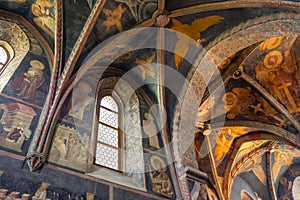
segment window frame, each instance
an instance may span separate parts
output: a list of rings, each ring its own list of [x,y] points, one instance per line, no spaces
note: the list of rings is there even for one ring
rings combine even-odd
[[[121,185],[127,187],[143,191],[147,191],[146,184],[145,166],[142,136],[141,122],[140,117],[140,108],[138,94],[134,91],[132,86],[128,82],[128,81],[116,76],[110,76],[99,81],[95,94],[95,98],[96,100],[93,109],[93,116],[91,136],[88,151],[85,174],[89,176]],[[93,162],[95,154],[94,153],[98,128],[98,116],[97,114],[99,107],[101,97],[108,94],[112,95],[119,105],[120,107],[119,113],[120,119],[119,124],[120,122],[121,151],[122,171],[118,171],[98,165]],[[128,95],[130,95],[130,102],[132,99],[133,104],[129,103]]]
[[[97,121],[96,119],[97,126],[95,126],[95,133],[97,133],[94,142],[93,155],[94,153],[93,160],[93,165],[94,165],[118,172],[122,173],[126,170],[124,170],[125,166],[125,158],[124,153],[126,152],[121,150],[124,149],[125,141],[125,139],[122,131],[124,127],[123,118],[123,111],[124,107],[121,100],[116,93],[109,89],[102,91],[98,93],[96,108],[96,115]],[[118,129],[117,127],[118,133],[118,146],[117,148],[108,144],[98,141],[98,134],[102,134],[98,132],[99,128],[99,124],[115,129],[115,128],[102,122],[100,122],[99,118],[101,113],[100,112],[100,108],[102,107],[106,109],[108,108],[101,106],[101,102],[104,97],[106,97],[107,96],[111,96],[117,105],[118,107]],[[118,169],[111,168],[103,165],[99,164],[96,163],[96,157],[97,145],[98,143],[102,144],[111,148],[117,149],[118,151]],[[107,109],[112,112],[116,112],[111,110]]]
[[[2,48],[5,52],[7,56],[7,58],[5,62],[5,63],[0,63],[1,64],[2,64],[2,67],[0,67],[0,75],[2,74],[7,67],[10,62],[14,56],[14,52],[11,46],[6,42],[2,40],[0,40],[0,47],[2,47]]]

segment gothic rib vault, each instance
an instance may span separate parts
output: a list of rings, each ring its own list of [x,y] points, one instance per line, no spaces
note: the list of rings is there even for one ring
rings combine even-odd
[[[0,4],[0,93],[0,197],[15,196],[57,199],[225,199],[251,199],[290,200],[299,198],[300,154],[299,148],[300,112],[299,85],[300,19],[298,1],[217,1],[111,0],[64,1],[60,0],[2,0]],[[117,160],[121,167],[119,172],[95,164],[99,156],[95,148],[98,143],[101,120],[100,101],[106,94],[115,98],[121,111],[119,115],[118,156],[114,157],[108,152],[102,154]]]

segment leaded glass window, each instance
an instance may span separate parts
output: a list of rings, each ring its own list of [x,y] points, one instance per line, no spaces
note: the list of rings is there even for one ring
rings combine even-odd
[[[120,171],[120,165],[119,146],[120,142],[119,129],[119,112],[118,105],[112,96],[108,95],[103,97],[100,102],[99,114],[98,123],[98,132],[96,149],[96,153],[95,164],[96,164]]]
[[[9,56],[6,49],[2,46],[0,46],[0,72],[2,68],[5,64],[6,64],[9,58]]]

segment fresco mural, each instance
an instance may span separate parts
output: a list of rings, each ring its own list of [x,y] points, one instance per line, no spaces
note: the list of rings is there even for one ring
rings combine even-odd
[[[31,125],[33,119],[37,114],[31,107],[18,103],[6,103],[4,104],[0,104],[0,110],[2,111],[2,115],[0,121],[2,129],[0,141],[0,145],[7,148],[15,150],[20,152],[22,151],[22,147],[24,140],[29,140],[32,133],[33,132],[29,129]]]
[[[156,72],[154,68],[151,63],[153,62],[155,58],[155,54],[152,55],[148,58],[145,60],[139,60],[137,57],[135,63],[137,64],[141,72],[142,81],[145,81],[146,77],[150,77],[154,79],[156,76]]]
[[[142,122],[143,126],[143,129],[146,135],[148,136],[149,140],[149,146],[152,147],[159,149],[160,147],[159,143],[158,132],[157,128],[155,124],[155,121],[152,115],[148,113],[146,113],[144,114],[145,118]]]
[[[87,158],[89,142],[89,136],[85,133],[82,134],[74,128],[66,126],[62,124],[57,124],[57,128],[55,133],[54,142],[50,151],[49,161],[54,162],[61,165],[71,167],[80,170],[84,171],[87,166],[86,162]]]
[[[117,8],[115,10],[111,10],[105,9],[103,11],[107,17],[106,19],[103,23],[104,26],[106,26],[106,30],[109,31],[112,26],[116,26],[121,33],[123,30],[123,29],[122,25],[120,21],[125,10],[120,3]]]
[[[12,89],[21,97],[26,99],[33,100],[35,97],[36,90],[44,83],[45,79],[43,75],[44,65],[44,64],[37,60],[33,60],[29,62],[31,67],[25,72],[15,77],[11,84]]]
[[[0,5],[4,6],[6,11],[7,10],[14,12],[21,15],[27,20],[31,22],[33,26],[39,30],[41,34],[45,37],[50,46],[54,46],[54,38],[55,22],[54,18],[55,12],[55,1],[53,0],[5,0],[0,2]]]
[[[19,154],[26,155],[28,149],[32,139],[40,117],[47,96],[50,83],[51,69],[51,59],[52,53],[48,45],[35,30],[27,26],[25,21],[19,21],[9,15],[5,15],[1,18],[0,27],[1,25],[0,42],[1,46],[5,48],[9,60],[1,70],[0,75],[1,82],[0,85],[0,115],[1,133],[0,146],[6,149],[13,150]],[[24,2],[17,2],[21,4]]]
[[[48,0],[36,0],[36,2],[31,5],[31,10],[34,16],[33,20],[37,26],[41,28],[45,33],[49,35],[53,38],[54,37],[55,25],[55,20],[54,16],[55,12],[55,0],[52,1]]]
[[[279,198],[280,199],[286,199],[295,200],[299,198],[299,163],[295,163],[289,167],[281,178],[278,186],[277,195]]]
[[[191,24],[191,25],[187,24],[183,24],[178,20],[174,18],[172,19],[173,25],[170,29],[177,31],[194,40],[200,45],[205,41],[205,39],[201,37],[200,33],[204,31],[210,27],[211,26],[217,24],[221,21],[225,19],[224,18],[220,16],[210,16],[203,18],[194,20]],[[182,35],[177,34],[178,40],[175,47],[175,51],[181,53],[179,54],[184,55],[188,52],[189,44],[194,44],[189,41],[187,41],[186,37],[182,37]],[[174,61],[176,69],[178,69],[179,65],[183,59],[183,58],[178,55],[174,55]]]
[[[167,171],[167,167],[164,161],[159,157],[155,155],[153,155],[150,159],[151,166],[155,170],[150,172],[150,175],[152,183],[152,190],[156,193],[164,195],[169,197],[173,196],[174,193],[172,184],[170,179],[166,171]]]
[[[260,53],[260,61],[255,63],[245,62],[244,64],[244,68],[247,69],[246,72],[254,76],[254,73],[257,81],[261,84],[287,108],[289,112],[295,115],[298,113],[298,108],[299,100],[297,95],[299,92],[299,85],[298,81],[300,76],[298,68],[295,57],[296,53],[293,47],[296,44],[297,36],[292,37],[275,37],[263,42],[253,52],[253,56],[258,56]],[[251,71],[255,68],[255,72]]]
[[[13,199],[147,199],[271,199],[298,199],[299,183],[299,113],[299,38],[299,3],[295,1],[243,2],[212,0],[175,2],[150,0],[117,0],[111,1],[89,0],[84,1],[70,0],[2,0],[0,4],[0,46],[6,48],[9,55],[7,65],[1,65],[0,78],[0,198]],[[94,72],[101,69],[101,65],[113,62],[104,75],[98,91],[114,90],[126,98],[133,86],[152,80],[154,84],[144,85],[138,88],[125,104],[122,115],[126,152],[121,156],[125,161],[126,173],[114,172],[126,182],[114,181],[111,177],[104,179],[87,170],[93,167],[94,154],[92,149],[97,132],[95,116],[98,82],[100,78]],[[178,31],[189,36],[203,48],[199,55],[190,54],[195,47],[175,33],[169,38],[157,38],[157,47],[171,47],[186,56],[193,56],[198,62],[205,62],[205,51],[212,55],[221,74],[221,80],[212,79],[210,91],[197,75],[196,66],[192,66],[183,58],[168,52],[146,49],[134,51],[115,57],[122,49],[133,49],[135,40],[131,45],[117,46],[100,61],[93,64],[89,75],[77,82],[91,60],[85,58],[99,44],[111,36],[137,27],[153,26]],[[197,118],[190,119],[179,103],[189,108],[189,92],[180,81],[166,73],[156,70],[155,62],[168,65],[179,72],[200,97],[204,93],[198,109]],[[186,175],[186,167],[206,172],[207,179],[201,184]],[[157,121],[160,112],[150,109],[155,103],[166,108],[167,117],[165,127]],[[221,122],[223,116],[225,126],[213,127],[206,136],[200,124],[211,125],[213,121]],[[158,88],[171,79],[180,95],[176,96],[167,88]],[[127,80],[130,86],[117,79],[136,67],[136,72]],[[40,160],[45,161],[39,169],[32,168],[30,164]],[[209,153],[202,159],[200,149],[208,145]],[[217,93],[221,83],[225,88],[224,93]],[[178,149],[187,146],[187,150],[177,155]],[[197,139],[187,145],[187,138]],[[73,85],[81,92],[76,94]],[[193,130],[187,130],[191,122]],[[181,98],[188,99],[180,103]],[[50,96],[48,91],[55,91]],[[170,166],[168,161],[175,161]],[[239,142],[245,137],[247,141]],[[94,58],[92,53],[88,58]]]
[[[214,140],[216,143],[216,144],[213,151],[213,155],[214,155],[217,162],[220,163],[221,160],[229,151],[232,143],[235,138],[247,133],[246,127],[224,127],[224,128],[217,132],[217,133]]]
[[[285,173],[288,167],[289,166],[290,166],[297,163],[300,156],[300,151],[294,147],[290,146],[286,144],[278,144],[274,146],[272,150],[273,155],[272,162],[272,172],[274,181],[276,185],[279,184],[281,176]]]

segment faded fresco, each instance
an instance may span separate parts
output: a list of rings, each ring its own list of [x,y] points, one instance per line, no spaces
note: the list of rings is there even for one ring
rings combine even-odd
[[[127,199],[246,200],[263,200],[267,199],[290,200],[299,199],[300,183],[299,153],[300,109],[300,85],[299,80],[300,46],[299,1],[271,1],[265,2],[206,0],[167,1],[149,0],[1,0],[0,8],[0,199],[33,199],[37,200],[60,199],[92,200],[105,199]],[[130,40],[134,33],[148,27],[156,28],[157,33],[145,35],[135,40]],[[136,44],[146,45],[151,37],[154,48],[135,49]],[[102,104],[104,97],[113,98],[115,107]],[[123,45],[106,40],[116,35]],[[103,41],[107,45],[102,49]],[[109,47],[114,47],[109,51],[105,51]]]
[[[22,155],[26,154],[39,120],[48,92],[50,81],[51,72],[50,71],[50,62],[46,59],[50,52],[46,52],[47,44],[38,43],[37,36],[31,33],[28,29],[18,22],[8,18],[3,18],[0,25],[6,33],[1,32],[0,37],[1,44],[4,49],[5,56],[9,59],[4,64],[0,72],[0,77],[1,81],[0,86],[0,127],[1,125],[0,132],[1,136],[0,139],[1,147],[15,151]]]

